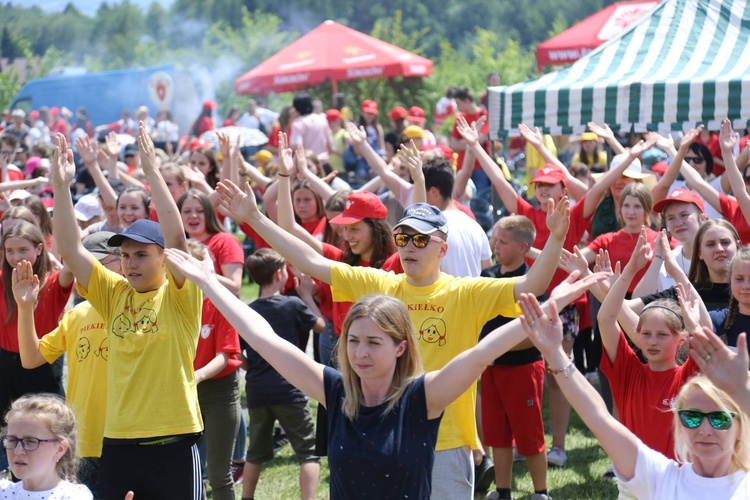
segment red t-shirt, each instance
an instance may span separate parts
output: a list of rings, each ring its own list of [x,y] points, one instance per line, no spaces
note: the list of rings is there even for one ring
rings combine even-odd
[[[268,248],[272,247],[249,225],[245,222],[241,222],[239,225],[239,229],[249,238],[255,243],[255,249]]]
[[[736,199],[720,193],[719,197],[721,212],[725,219],[735,227],[740,237],[740,239],[743,245],[750,243],[750,226],[742,212]]]
[[[486,116],[488,111],[480,109],[477,113],[473,114],[462,113],[459,115],[464,117],[469,125],[478,120],[482,116]],[[464,150],[456,152],[458,153],[456,166],[457,170],[461,170],[465,154]],[[458,130],[457,120],[451,132],[451,137],[458,139],[463,139]],[[484,125],[480,131],[481,134],[489,134],[488,120]],[[486,141],[483,145],[488,154],[491,154],[490,145],[490,141]],[[481,169],[481,163],[477,160],[474,166],[474,170]]]
[[[673,417],[672,409],[679,391],[686,381],[698,372],[698,367],[690,357],[685,364],[666,371],[652,371],[647,364],[643,364],[629,346],[621,330],[614,366],[610,361],[609,356],[605,353],[601,357],[600,368],[610,382],[613,398],[618,408],[621,423],[637,436],[648,447],[663,454],[669,458],[674,460]]]
[[[236,331],[208,299],[204,299],[202,310],[202,324],[194,362],[194,369],[196,370],[205,366],[220,353],[226,353],[230,354],[228,365],[211,379],[218,379],[234,373],[242,363],[236,356],[240,351],[239,337]]]
[[[212,235],[202,243],[207,247],[214,262],[215,272],[222,275],[221,269],[221,265],[226,264],[237,263],[244,266],[244,251],[240,242],[234,235],[225,232],[221,232]]]
[[[599,236],[586,247],[596,253],[601,249],[608,250],[610,258],[613,268],[619,260],[623,269],[627,264],[634,250],[639,237],[639,233],[626,233],[623,229],[614,233],[606,233]],[[647,270],[654,256],[651,256],[646,266],[637,272],[628,289],[631,294]],[[647,227],[647,240],[653,251],[655,239],[661,234]],[[672,246],[677,243],[673,239]]]
[[[529,218],[533,223],[536,229],[536,237],[532,248],[542,250],[546,242],[550,236],[550,232],[546,225],[546,217],[547,215],[545,210],[535,208],[521,197],[517,195],[517,214]],[[563,248],[572,252],[574,248],[581,240],[588,227],[591,217],[587,219],[583,216],[585,195],[570,208],[570,224],[569,229],[563,244]],[[568,273],[558,268],[556,271],[548,288],[548,292],[551,292],[556,286],[567,278]],[[527,260],[528,264],[533,266],[533,260]]]
[[[708,148],[713,158],[723,162],[723,158],[719,141],[719,135],[712,132],[708,140],[704,143],[699,135],[694,141],[702,143]],[[722,175],[725,170],[723,166],[719,165],[714,161],[714,166],[712,171],[713,175],[717,176]]]
[[[353,304],[352,302],[332,302],[333,306],[333,314],[334,330],[337,336],[341,334],[344,320]],[[393,272],[401,275],[404,271],[397,251],[387,259],[383,264],[381,269],[387,272]],[[342,262],[344,252],[340,249],[334,246],[323,243],[323,255],[327,258],[338,262]],[[370,262],[360,259],[357,265],[360,267],[371,267]],[[328,287],[330,294],[330,285],[321,282],[324,286]]]
[[[40,291],[34,313],[34,319],[37,336],[41,338],[58,326],[61,316],[64,312],[72,289],[72,285],[66,288],[61,287],[59,281],[59,271],[51,274]],[[0,293],[0,346],[3,350],[15,353],[19,352],[17,325],[17,312],[10,321],[6,323],[9,314],[6,306],[4,294]]]

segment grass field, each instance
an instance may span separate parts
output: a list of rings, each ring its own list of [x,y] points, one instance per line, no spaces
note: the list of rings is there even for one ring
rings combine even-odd
[[[599,445],[577,415],[573,411],[566,443],[568,461],[564,468],[550,467],[548,473],[548,487],[551,497],[555,500],[580,499],[617,499],[617,489],[614,482],[604,481],[600,479],[611,463]],[[257,500],[299,498],[298,475],[299,471],[298,464],[290,446],[286,445],[273,460],[266,465],[261,475],[255,496]],[[516,500],[532,498],[533,488],[525,463],[519,462],[514,464],[513,477],[513,496]],[[329,472],[327,462],[324,457],[321,461],[321,471],[317,499],[328,499]],[[258,294],[257,286],[245,283],[240,294],[242,301],[249,302],[256,298]],[[543,408],[545,428],[549,430],[549,414],[546,395]],[[236,485],[237,499],[241,498],[241,485]],[[551,436],[547,433],[547,445],[551,444]],[[311,401],[314,412],[317,404]]]

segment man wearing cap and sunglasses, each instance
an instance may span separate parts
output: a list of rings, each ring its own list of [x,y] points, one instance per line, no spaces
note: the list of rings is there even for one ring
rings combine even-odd
[[[458,278],[441,273],[440,262],[448,250],[446,218],[438,208],[424,203],[410,205],[394,229],[394,238],[404,271],[401,276],[370,268],[354,267],[324,258],[307,245],[280,228],[259,212],[254,198],[229,181],[218,183],[217,190],[221,198],[220,211],[236,220],[247,222],[275,249],[302,272],[331,285],[334,300],[353,302],[366,295],[383,294],[394,296],[406,304],[416,331],[425,371],[439,369],[454,357],[477,343],[479,333],[485,322],[499,314],[518,317],[515,302],[521,293],[543,294],[556,267],[569,223],[569,211],[566,197],[556,207],[549,203],[547,222],[551,235],[544,250],[527,275],[512,279]],[[470,449],[479,447],[474,414],[476,393],[475,387],[465,393],[447,409],[441,423],[432,482],[434,498],[471,498],[473,494],[474,465]]]

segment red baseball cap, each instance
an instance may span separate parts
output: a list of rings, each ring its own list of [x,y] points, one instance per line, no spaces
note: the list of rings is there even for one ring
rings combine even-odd
[[[566,188],[568,184],[566,173],[559,167],[548,162],[542,169],[538,171],[534,178],[531,182],[534,183],[540,182],[550,184],[556,184],[562,182]]]
[[[454,160],[454,151],[448,145],[444,144],[439,144],[434,146],[430,145],[422,145],[421,151],[425,152],[430,151],[437,151],[441,153],[444,157],[452,161]]]
[[[203,109],[215,109],[218,105],[215,101],[207,100],[203,102]]]
[[[40,114],[38,110],[33,110],[29,113],[29,117],[32,118],[37,118],[41,115]]]
[[[690,203],[694,204],[700,209],[701,213],[705,213],[705,205],[703,199],[696,193],[687,189],[676,188],[667,197],[654,204],[653,209],[654,213],[659,213],[663,211],[669,203],[674,202]]]
[[[354,224],[366,218],[377,219],[385,219],[387,216],[387,209],[378,196],[371,192],[363,191],[353,193],[346,199],[344,210],[341,214],[328,221],[333,224],[346,225]]]
[[[192,151],[196,149],[203,148],[211,149],[212,147],[210,143],[204,139],[199,138],[195,138],[190,141],[188,149],[190,151]]]
[[[425,111],[420,107],[416,106],[412,106],[409,110],[409,114],[407,119],[411,122],[419,124],[424,124],[426,120],[425,115]]]
[[[328,122],[330,123],[336,121],[340,121],[342,120],[342,116],[340,111],[336,109],[328,109],[325,114]]]
[[[60,115],[60,111],[59,107],[55,106],[49,109],[49,113],[52,115],[58,116]]]
[[[378,108],[378,103],[373,100],[364,100],[361,105],[361,111],[366,113],[377,114],[379,113]]]
[[[404,107],[400,106],[396,106],[389,112],[388,116],[396,121],[405,119],[408,115],[407,111]]]

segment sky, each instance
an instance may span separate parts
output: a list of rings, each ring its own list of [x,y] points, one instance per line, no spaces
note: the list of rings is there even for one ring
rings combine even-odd
[[[45,10],[51,12],[58,12],[63,10],[71,1],[82,13],[93,16],[98,8],[106,0],[9,0],[14,5],[25,7],[37,5],[41,7]],[[140,7],[144,10],[148,9],[153,1],[157,1],[167,9],[175,0],[130,0],[131,3]],[[110,5],[121,3],[121,0],[107,0]]]

